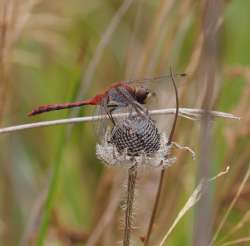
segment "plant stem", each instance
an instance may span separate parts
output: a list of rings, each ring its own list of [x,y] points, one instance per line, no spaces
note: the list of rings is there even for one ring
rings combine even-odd
[[[133,207],[134,201],[135,189],[137,173],[137,166],[136,164],[134,165],[128,169],[128,182],[126,203],[125,220],[124,236],[123,241],[123,246],[129,246],[130,244],[130,238],[132,223]]]
[[[153,209],[150,220],[148,229],[145,240],[144,246],[147,246],[149,242],[152,231],[153,226],[156,216],[157,210],[159,205],[161,192],[162,190],[163,183],[165,171],[165,169],[162,169],[161,171],[159,183],[158,185],[157,192],[154,204]],[[173,73],[171,67],[170,69],[170,73],[174,90],[175,92],[175,97],[176,103],[175,116],[173,124],[168,140],[167,145],[171,145],[176,127],[178,117],[179,113],[179,100],[177,87],[175,82]],[[165,158],[168,158],[168,153],[166,153]]]

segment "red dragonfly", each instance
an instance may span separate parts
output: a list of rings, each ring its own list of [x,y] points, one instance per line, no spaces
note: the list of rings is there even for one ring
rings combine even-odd
[[[136,107],[140,107],[139,104],[144,104],[146,99],[150,93],[149,89],[142,87],[135,87],[127,82],[118,82],[113,84],[106,90],[102,93],[96,95],[92,98],[75,102],[71,102],[55,104],[42,105],[32,110],[28,115],[31,116],[51,111],[59,110],[87,105],[97,105],[102,107],[107,115],[108,115],[110,119],[114,124],[114,120],[112,116],[112,112],[116,109],[121,108],[128,107],[129,103],[132,105],[136,103]]]
[[[173,98],[174,93],[171,89],[169,81],[170,81],[172,75],[165,75],[151,78],[147,78],[135,80],[131,80],[113,83],[112,85],[103,92],[98,94],[93,97],[88,99],[75,102],[69,102],[63,103],[42,105],[32,110],[28,115],[32,116],[43,113],[52,111],[78,107],[86,105],[93,105],[97,106],[97,115],[107,115],[113,124],[114,125],[122,119],[122,118],[117,119],[117,122],[113,117],[113,113],[126,113],[133,111],[137,113],[144,112],[145,114],[145,108],[143,105],[147,103],[147,107],[148,110],[150,106],[155,107],[153,108],[161,106],[162,107],[171,106],[165,101]],[[100,123],[96,127],[99,136],[100,135],[105,132],[105,128],[107,125],[107,121]],[[161,103],[158,102],[155,106],[152,102],[149,106],[148,102],[150,98],[156,98],[157,101],[161,100]],[[183,73],[181,74],[175,74],[174,77],[179,78],[187,75]]]
[[[86,105],[98,105],[103,107],[105,111],[112,120],[112,116],[111,114],[115,109],[127,107],[131,104],[135,106],[140,107],[139,105],[146,103],[148,97],[153,95],[153,94],[148,87],[143,86],[143,83],[155,81],[160,80],[168,79],[170,78],[169,74],[164,76],[161,76],[152,78],[148,78],[140,80],[132,80],[121,82],[117,82],[113,84],[107,89],[103,92],[94,96],[94,97],[88,99],[75,102],[69,102],[65,103],[53,104],[42,105],[32,110],[28,115],[31,116],[51,111],[60,110],[70,108],[78,107]],[[178,74],[175,76],[180,77],[187,75],[183,73],[184,74]]]

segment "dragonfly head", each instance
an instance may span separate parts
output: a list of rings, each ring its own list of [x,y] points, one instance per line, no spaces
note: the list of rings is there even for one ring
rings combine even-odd
[[[135,97],[136,101],[140,103],[141,104],[145,104],[147,100],[151,95],[151,93],[149,89],[144,87],[137,87],[135,90]]]

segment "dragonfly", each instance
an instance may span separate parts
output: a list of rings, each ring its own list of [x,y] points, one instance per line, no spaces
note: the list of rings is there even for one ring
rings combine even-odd
[[[107,115],[112,125],[112,131],[110,139],[110,143],[115,145],[119,152],[123,152],[126,148],[130,154],[133,154],[142,151],[149,153],[153,152],[159,148],[160,140],[159,132],[154,122],[148,114],[149,107],[146,105],[148,100],[152,97],[157,97],[155,91],[151,85],[155,84],[156,89],[160,85],[154,82],[161,81],[167,81],[171,78],[170,74],[157,77],[123,81],[113,83],[105,90],[88,99],[75,102],[42,105],[32,110],[28,115],[32,116],[52,111],[84,106],[89,105],[97,106],[98,115]],[[103,135],[107,129],[107,124],[103,122],[99,122],[99,127],[97,127],[102,134],[98,133],[98,135]],[[121,114],[126,115],[123,117],[114,117],[115,114]],[[186,74],[178,74],[174,77],[182,77]]]
[[[88,99],[75,102],[69,102],[56,104],[52,104],[42,105],[32,110],[27,116],[32,116],[48,112],[53,111],[71,108],[84,106],[85,105],[91,105],[100,106],[105,112],[114,125],[115,122],[112,116],[112,112],[120,108],[124,108],[129,106],[129,104],[137,104],[137,108],[141,104],[145,104],[146,99],[150,93],[149,89],[142,87],[135,87],[130,85],[126,82],[118,82],[113,84],[107,89],[103,92],[98,94],[93,97]]]

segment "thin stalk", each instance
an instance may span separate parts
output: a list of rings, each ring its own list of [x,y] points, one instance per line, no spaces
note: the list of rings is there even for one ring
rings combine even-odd
[[[158,207],[159,205],[160,197],[162,189],[164,178],[165,173],[165,169],[163,168],[161,171],[160,178],[157,190],[157,192],[154,204],[153,209],[150,220],[148,229],[145,240],[144,245],[145,246],[147,246],[149,242],[152,231],[153,225],[155,221],[156,216]],[[174,87],[176,103],[176,107],[175,116],[173,124],[169,137],[167,145],[170,145],[172,141],[176,126],[179,112],[179,103],[178,92],[177,87],[175,82],[174,77],[172,70],[173,69],[170,69],[170,73],[172,81],[173,87]],[[165,155],[166,159],[168,154]]]
[[[123,246],[129,246],[130,244],[130,238],[132,227],[133,205],[134,203],[135,189],[137,174],[137,166],[136,164],[134,165],[128,169],[128,180],[126,204],[125,219],[125,224],[123,242]]]

